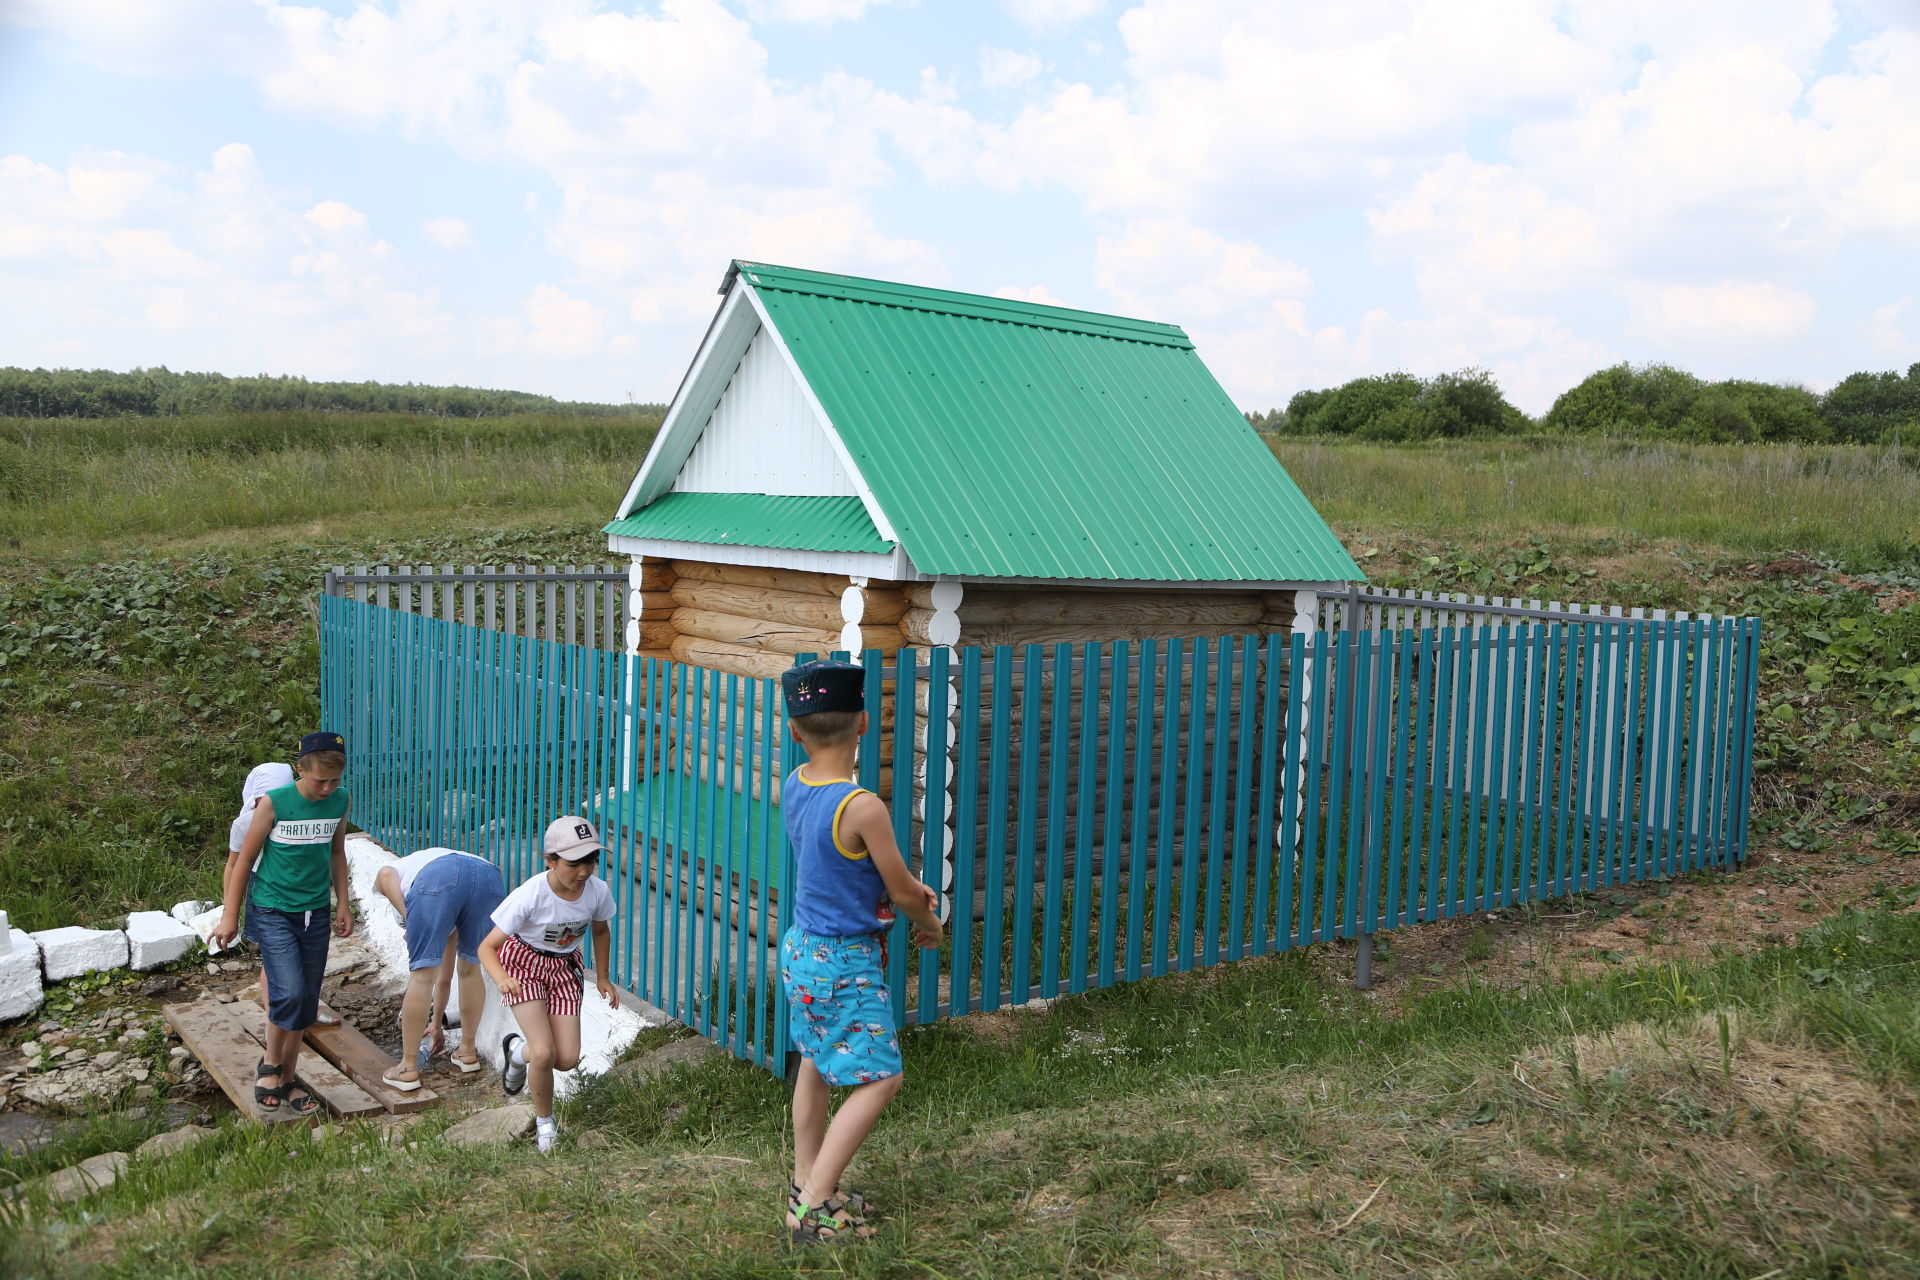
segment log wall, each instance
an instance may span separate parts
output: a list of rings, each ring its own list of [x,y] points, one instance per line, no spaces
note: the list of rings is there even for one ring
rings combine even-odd
[[[1285,633],[1295,625],[1293,592],[895,582],[691,560],[642,560],[633,569],[629,647],[640,653],[748,677],[775,678],[800,654],[878,649],[890,659],[902,647],[924,648],[1212,638]],[[973,884],[940,884],[980,914],[989,852],[997,850],[1005,893],[1014,893],[1026,863],[1036,883],[1043,881],[1051,826],[1064,819],[1058,850],[1071,868],[1077,859],[1082,806],[1092,806],[1093,838],[1087,857],[1096,876],[1112,856],[1131,874],[1156,874],[1163,856],[1179,867],[1214,843],[1249,836],[1250,813],[1211,803],[1217,744],[1224,736],[1228,794],[1247,794],[1255,780],[1237,777],[1241,740],[1261,741],[1265,675],[1254,678],[1254,716],[1240,715],[1242,687],[1237,678],[1222,709],[1211,672],[1207,690],[1184,696],[1172,715],[1159,708],[1146,755],[1137,760],[1130,728],[1122,748],[1126,783],[1111,800],[1122,819],[1120,844],[1107,848],[1109,729],[1095,725],[1083,744],[1079,690],[1074,691],[1069,725],[1052,732],[1053,675],[1042,676],[1033,703],[1026,702],[1024,668],[1017,652],[1006,690],[1012,738],[1005,756],[1009,773],[1004,811],[994,813],[991,798],[991,653],[986,657],[975,789],[959,792],[957,663],[948,700],[953,720],[932,740],[948,742],[943,829],[932,844],[951,852],[959,810],[966,810],[974,831]],[[915,847],[921,845],[926,803],[926,687],[914,690],[917,714],[912,775],[899,781],[898,800],[912,805]],[[896,803],[891,687],[881,722],[882,798]],[[1023,847],[1018,816],[1022,765],[1030,754],[1039,769],[1028,795],[1033,834]],[[1204,704],[1209,729],[1201,743],[1190,743],[1186,714],[1196,697]],[[746,783],[742,764],[687,761],[703,775],[718,774]],[[1093,792],[1080,794],[1081,751],[1092,750],[1097,770]],[[1066,792],[1054,796],[1053,752],[1067,753]],[[1031,751],[1021,725],[1030,705],[1037,710],[1041,734]],[[1136,808],[1146,819],[1145,840],[1134,848]],[[1198,801],[1189,819],[1190,787],[1198,784]],[[1144,790],[1131,780],[1144,770]]]

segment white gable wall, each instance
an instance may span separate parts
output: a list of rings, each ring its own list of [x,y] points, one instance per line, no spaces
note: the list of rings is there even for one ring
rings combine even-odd
[[[855,496],[859,492],[845,471],[816,412],[766,329],[762,327],[755,335],[672,486],[673,491],[751,493],[816,496]]]

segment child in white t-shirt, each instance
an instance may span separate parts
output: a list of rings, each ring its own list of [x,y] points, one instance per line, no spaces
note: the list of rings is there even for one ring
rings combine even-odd
[[[546,870],[513,890],[492,913],[493,929],[479,948],[480,960],[513,1014],[520,1031],[503,1037],[503,1088],[515,1095],[531,1081],[539,1151],[550,1152],[558,1134],[553,1112],[553,1072],[574,1069],[580,1058],[580,1019],[584,982],[582,943],[590,934],[598,959],[595,969],[597,994],[617,1007],[617,995],[607,975],[611,960],[609,923],[615,912],[611,889],[593,874],[603,848],[591,823],[577,816],[563,816],[549,824],[543,840]]]

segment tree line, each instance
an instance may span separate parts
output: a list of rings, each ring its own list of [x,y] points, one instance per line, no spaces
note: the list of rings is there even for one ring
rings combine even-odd
[[[1705,443],[1788,441],[1812,443],[1920,443],[1920,362],[1905,372],[1855,372],[1821,395],[1802,387],[1738,379],[1710,381],[1664,364],[1621,365],[1597,371],[1564,394],[1536,421],[1510,404],[1489,372],[1474,368],[1424,379],[1402,372],[1358,378],[1337,387],[1297,392],[1284,408],[1245,415],[1257,430],[1280,435],[1343,435],[1379,441],[1412,441],[1534,432],[1612,436]]]
[[[165,417],[220,413],[277,411],[378,412],[475,419],[510,414],[543,413],[598,417],[659,415],[662,406],[564,401],[533,393],[454,386],[311,380],[292,376],[229,376],[216,373],[174,372],[164,367],[129,371],[25,368],[0,366],[0,417],[51,418]]]

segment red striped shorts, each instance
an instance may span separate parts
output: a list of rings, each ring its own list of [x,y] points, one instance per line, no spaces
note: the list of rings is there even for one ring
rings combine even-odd
[[[515,1003],[544,1000],[552,1016],[580,1016],[585,976],[579,950],[562,955],[540,952],[528,946],[517,937],[510,936],[500,947],[498,954],[503,969],[521,983],[521,995]]]

